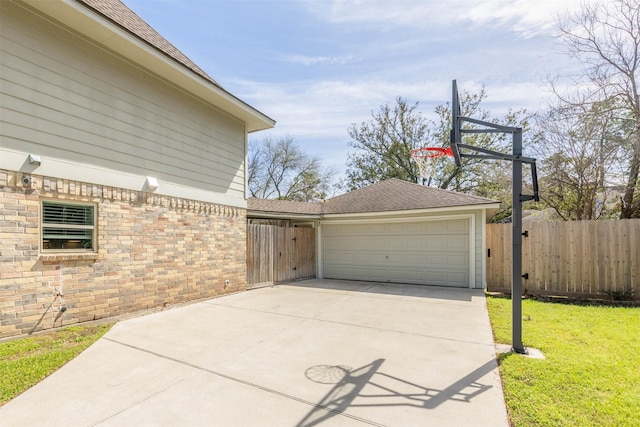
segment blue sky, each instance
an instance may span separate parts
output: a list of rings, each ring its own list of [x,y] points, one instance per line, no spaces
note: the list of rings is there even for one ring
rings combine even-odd
[[[511,108],[534,111],[544,106],[545,99],[551,97],[546,84],[548,77],[565,76],[575,72],[575,65],[562,53],[553,36],[555,17],[579,6],[580,0],[123,0],[127,5],[230,92],[277,121],[275,129],[252,134],[249,139],[260,140],[267,136],[291,135],[306,153],[320,156],[327,165],[335,166],[341,175],[346,168],[349,138],[347,130],[351,124],[370,120],[371,112],[401,96],[420,103],[418,111],[432,118],[434,106],[450,101],[451,81],[457,79],[459,88],[476,91],[484,84],[488,97],[483,106],[497,116]]]

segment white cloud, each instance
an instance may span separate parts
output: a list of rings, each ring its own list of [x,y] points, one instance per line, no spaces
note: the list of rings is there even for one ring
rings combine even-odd
[[[494,117],[503,115],[510,109],[527,108],[531,113],[544,106],[545,100],[551,96],[545,87],[545,78],[566,66],[563,59],[555,57],[549,36],[557,15],[578,6],[581,0],[425,0],[421,1],[405,0],[318,0],[305,3],[315,18],[325,22],[333,30],[326,33],[340,34],[335,53],[328,49],[320,55],[283,55],[284,62],[306,66],[329,65],[321,78],[292,76],[285,82],[266,82],[243,80],[224,82],[227,88],[277,121],[275,129],[253,137],[258,138],[267,133],[273,136],[291,135],[309,153],[320,155],[324,160],[344,172],[349,147],[348,129],[351,124],[371,120],[371,113],[386,103],[393,104],[398,95],[420,103],[419,111],[435,121],[434,107],[450,101],[451,78],[458,78],[459,89],[478,92],[484,83],[488,98],[482,104]]]
[[[330,22],[341,24],[374,25],[381,27],[436,27],[445,32],[451,30],[451,24],[465,23],[475,26],[501,27],[525,37],[550,32],[558,15],[574,10],[581,5],[582,0],[452,0],[445,1],[439,0],[416,1],[410,0],[389,1],[385,0],[340,0],[322,1],[308,1],[308,6],[316,15]]]
[[[427,117],[435,120],[434,106],[450,102],[451,91],[450,80],[395,81],[370,79],[352,82],[341,80],[324,80],[278,84],[244,81],[233,81],[234,92],[261,110],[266,112],[278,122],[273,130],[257,133],[252,137],[259,139],[266,135],[277,136],[291,135],[309,154],[319,155],[326,164],[336,167],[340,173],[344,172],[349,150],[348,127],[370,120],[372,111],[377,111],[378,107],[386,103],[393,104],[397,96],[407,97],[411,102],[420,101],[419,111]],[[542,105],[544,98],[549,95],[536,82],[512,82],[496,86],[485,86],[489,98],[482,104],[495,116],[503,115],[510,109],[526,108],[531,111]],[[461,82],[460,90],[479,91],[484,83],[470,80]]]
[[[351,123],[359,123],[370,119],[371,111],[386,103],[394,103],[397,96],[403,96],[412,101],[419,101],[422,106],[421,110],[431,109],[434,105],[446,102],[450,95],[449,82],[428,81],[424,80],[415,82],[378,80],[369,79],[350,82],[343,80],[323,80],[282,84],[274,84],[244,81],[237,81],[233,83],[235,93],[272,117],[277,121],[276,130],[296,136],[344,138]]]
[[[304,65],[304,66],[323,65],[348,64],[352,59],[352,57],[342,57],[320,56],[292,55],[288,55],[283,59],[287,62]]]
[[[124,0],[152,17],[166,19],[162,31],[171,41],[187,43],[189,54],[198,53],[193,59],[232,93],[277,121],[276,129],[251,136],[259,139],[268,133],[276,136],[290,134],[309,152],[318,154],[342,170],[347,159],[349,137],[347,131],[351,124],[371,120],[371,111],[399,96],[420,102],[419,110],[431,118],[436,105],[450,101],[451,79],[457,78],[461,90],[478,91],[484,83],[488,97],[483,106],[495,116],[503,115],[509,108],[535,110],[549,94],[545,90],[545,76],[568,75],[576,67],[555,53],[550,35],[557,15],[579,6],[583,0],[304,0],[282,3],[257,1],[251,4],[261,12],[247,13],[246,6],[235,0],[212,2],[194,2],[180,0],[169,9],[162,1],[153,8],[147,0]],[[246,28],[263,28],[257,41]],[[242,26],[225,27],[211,23],[243,22]],[[176,25],[176,8],[180,8],[181,25]]]

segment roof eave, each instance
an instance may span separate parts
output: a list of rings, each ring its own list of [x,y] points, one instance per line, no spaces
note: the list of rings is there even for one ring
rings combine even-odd
[[[311,213],[294,213],[256,210],[247,210],[247,217],[252,218],[279,219],[303,219],[316,220],[320,219],[324,220],[339,219],[373,217],[408,216],[415,216],[427,214],[447,213],[473,210],[486,209],[489,214],[500,208],[500,203],[492,203],[468,205],[418,209],[367,212],[347,213],[319,213],[315,214]]]
[[[305,214],[295,213],[275,212],[271,212],[255,210],[247,210],[246,216],[249,218],[279,219],[285,219],[308,220],[316,220],[321,219],[321,214]]]
[[[179,88],[207,102],[221,110],[245,123],[246,132],[253,132],[273,128],[276,122],[261,112],[242,101],[213,82],[207,80],[142,40],[91,9],[73,0],[22,0],[24,3],[79,33],[98,44],[117,53],[133,63],[150,71],[175,85]]]
[[[339,219],[365,217],[411,216],[448,212],[455,212],[473,210],[484,209],[491,210],[500,208],[500,203],[487,203],[485,204],[479,204],[456,206],[402,210],[379,211],[371,212],[343,213],[325,213],[322,218],[326,220],[335,219]]]

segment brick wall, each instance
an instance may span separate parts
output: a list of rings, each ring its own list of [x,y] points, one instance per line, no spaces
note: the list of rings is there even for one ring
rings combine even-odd
[[[23,187],[20,173],[0,170],[0,338],[133,312],[240,291],[246,289],[246,210],[237,208],[72,181],[35,176],[30,187]],[[40,253],[40,202],[43,198],[97,203],[98,253],[60,254]]]

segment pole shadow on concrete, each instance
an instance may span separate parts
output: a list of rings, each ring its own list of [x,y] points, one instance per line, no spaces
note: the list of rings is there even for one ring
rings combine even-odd
[[[310,381],[323,384],[335,383],[335,385],[296,426],[301,427],[315,426],[337,415],[345,416],[356,419],[362,418],[345,413],[349,408],[362,407],[395,407],[409,406],[427,410],[434,409],[448,400],[468,402],[476,396],[493,387],[479,383],[478,380],[496,368],[496,362],[491,360],[442,390],[424,386],[378,371],[386,359],[378,359],[371,363],[355,369],[342,365],[320,365],[309,368],[305,374]],[[363,393],[366,386],[374,390]],[[354,403],[355,398],[359,398],[359,403]]]

